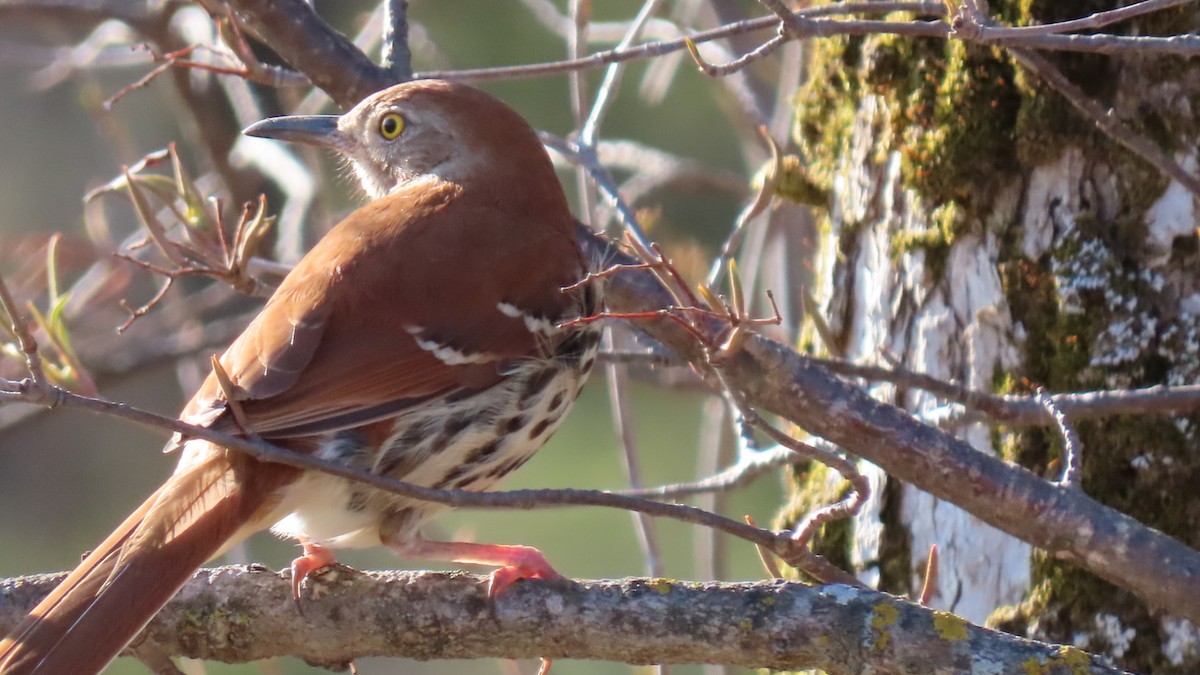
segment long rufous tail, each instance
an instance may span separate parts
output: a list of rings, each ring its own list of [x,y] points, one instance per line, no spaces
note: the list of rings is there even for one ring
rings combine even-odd
[[[235,537],[240,539],[253,531],[246,526],[261,517],[275,491],[269,488],[289,470],[243,461],[229,462],[222,451],[216,451],[208,460],[177,472],[95,549],[0,644],[0,675],[84,675],[100,672],[131,641],[201,565],[227,547]]]

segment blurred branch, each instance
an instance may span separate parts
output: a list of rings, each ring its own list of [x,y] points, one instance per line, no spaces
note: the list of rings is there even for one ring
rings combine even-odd
[[[966,411],[949,411],[947,421],[962,424],[980,421],[1017,427],[1056,424],[1055,420],[1036,395],[998,395],[974,390],[910,370],[852,363],[843,360],[810,358],[811,362],[840,375],[893,383],[899,386],[922,389],[961,405]],[[1152,414],[1167,415],[1200,410],[1200,384],[1173,387],[1157,386],[1135,389],[1113,390],[1053,394],[1048,395],[1054,408],[1076,420],[1122,415]],[[650,356],[624,355],[620,358],[650,360]],[[656,363],[663,362],[665,357],[654,357]]]
[[[801,462],[805,458],[799,456],[790,448],[779,445],[741,458],[733,465],[712,475],[692,482],[672,484],[656,487],[621,491],[619,494],[656,499],[676,499],[688,496],[729,491],[745,485],[757,478],[781,467]]]
[[[383,0],[385,9],[382,64],[390,73],[395,82],[403,82],[412,79],[411,51],[408,40],[408,8],[409,0]]]
[[[303,0],[228,0],[235,16],[252,35],[275,50],[285,61],[303,71],[315,85],[328,93],[338,105],[348,109],[370,94],[398,81],[388,69],[376,65],[350,42],[322,19],[311,5]],[[215,18],[225,16],[222,2],[218,0],[198,0]]]
[[[116,19],[131,25],[136,25],[159,16],[166,8],[157,3],[141,2],[131,2],[127,0],[0,0],[0,20],[7,24],[16,21],[40,21],[51,20],[63,23],[97,23],[110,19]],[[172,0],[161,4],[174,6],[182,3]]]
[[[736,22],[676,39],[656,41],[624,49],[612,49],[565,61],[502,67],[415,73],[414,77],[472,81],[542,76],[596,68],[626,61],[652,58],[687,49],[688,41],[698,44],[774,27],[778,22],[777,17],[771,16]],[[856,13],[882,13],[906,11],[922,16],[942,16],[947,12],[944,4],[933,2],[845,2],[806,8],[796,11],[797,15],[811,18]],[[817,33],[805,37],[815,37],[835,34],[848,34],[861,35],[882,32],[891,32],[898,27],[900,32],[912,32],[927,37],[946,37],[950,31],[949,25],[939,22],[908,24],[900,22],[841,22],[819,21]],[[845,32],[840,33],[838,27],[851,25]]]
[[[309,579],[320,591],[305,599],[303,616],[295,610],[286,573],[273,574],[260,567],[224,567],[200,571],[152,621],[135,649],[146,646],[165,654],[240,663],[292,654],[312,664],[341,670],[354,659],[373,655],[431,659],[496,657],[597,659],[628,663],[728,663],[752,668],[819,669],[834,673],[886,672],[899,674],[961,671],[967,662],[977,671],[1010,672],[1037,667],[1038,672],[1121,673],[1076,648],[1042,643],[975,626],[959,618],[883,593],[837,585],[814,587],[794,582],[684,583],[653,579],[588,582],[524,580],[493,602],[486,597],[486,577],[460,573],[407,572],[363,573],[338,567]],[[0,580],[0,633],[6,632],[62,578],[60,574]]]
[[[857,584],[854,578],[796,544],[786,533],[774,533],[686,505],[664,503],[605,491],[569,489],[516,490],[501,492],[435,489],[394,479],[316,456],[297,453],[255,438],[248,438],[186,423],[124,404],[72,393],[36,376],[37,346],[30,337],[26,353],[31,354],[30,377],[20,381],[0,380],[0,403],[30,403],[51,408],[73,408],[123,419],[147,428],[173,432],[187,438],[203,439],[234,451],[244,453],[260,461],[276,463],[344,478],[397,495],[462,508],[536,509],[567,505],[602,506],[675,519],[723,531],[765,548],[788,560],[818,580]],[[7,296],[0,283],[0,302]]]
[[[634,426],[633,408],[626,386],[628,378],[627,368],[623,364],[611,363],[605,366],[606,379],[615,432],[620,440],[622,449],[621,462],[631,489],[635,491],[645,486],[641,465],[641,455],[638,448]],[[634,526],[646,563],[646,573],[656,577],[664,574],[659,546],[653,522],[643,514],[634,514]],[[611,348],[614,343],[614,332],[609,325],[603,335],[602,348]]]

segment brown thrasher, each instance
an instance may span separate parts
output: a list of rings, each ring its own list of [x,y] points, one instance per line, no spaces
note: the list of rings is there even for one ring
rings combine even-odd
[[[492,96],[463,84],[419,80],[380,91],[341,116],[282,117],[258,122],[246,134],[332,147],[349,161],[372,200],[331,230],[293,269],[259,314],[219,359],[245,420],[238,423],[214,373],[183,409],[182,421],[232,433],[252,434],[284,447],[424,486],[484,490],[528,460],[555,430],[579,393],[595,358],[599,335],[589,327],[558,329],[561,320],[597,311],[597,291],[589,286],[569,294],[561,290],[586,274],[568,203],[537,135],[517,113]],[[292,564],[294,593],[305,575],[333,561],[328,547],[386,546],[404,556],[500,566],[491,579],[494,594],[518,578],[558,576],[538,550],[527,547],[425,541],[417,533],[423,522],[446,507],[387,494],[330,475],[262,462],[200,440],[173,440],[169,448],[183,448],[174,475],[87,557],[0,646],[0,670],[4,675],[97,673],[123,649],[200,566],[255,531],[267,528],[302,542],[305,554]]]

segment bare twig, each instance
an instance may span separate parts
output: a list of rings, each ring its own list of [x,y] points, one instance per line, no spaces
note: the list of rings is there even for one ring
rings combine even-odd
[[[894,383],[903,386],[923,389],[981,414],[961,416],[959,423],[982,420],[1018,427],[1055,424],[1055,420],[1035,396],[1009,395],[1002,396],[969,389],[925,374],[903,369],[851,363],[843,360],[812,358],[813,362],[841,375]],[[1057,409],[1077,420],[1127,414],[1154,414],[1167,415],[1200,410],[1200,384],[1169,387],[1159,385],[1140,389],[1104,390],[1049,395]]]
[[[1083,18],[1040,25],[1012,27],[983,25],[976,21],[974,12],[960,12],[951,20],[955,31],[976,32],[978,41],[1000,41],[1044,35],[1051,35],[1083,30],[1093,30],[1150,13],[1194,2],[1196,0],[1147,0],[1111,10],[1098,12]],[[974,29],[965,25],[970,24]]]
[[[1063,486],[1068,487],[1081,488],[1082,470],[1082,444],[1074,429],[1063,412],[1056,404],[1052,396],[1039,387],[1035,396],[1038,401],[1054,420],[1063,442],[1063,472],[1059,482]]]
[[[613,49],[566,61],[502,67],[416,73],[415,77],[472,81],[534,77],[598,68],[613,63],[652,58],[687,49],[687,42],[691,41],[697,44],[774,27],[778,24],[778,18],[771,16],[741,21],[676,39],[657,41],[622,50]],[[944,4],[933,2],[845,2],[806,8],[796,11],[797,16],[810,18],[860,13],[884,13],[906,11],[919,16],[942,16],[947,12]],[[916,28],[903,28],[912,25],[890,22],[819,22],[821,33],[837,34],[834,24],[848,27],[849,34],[861,35],[876,32],[891,32],[899,26],[901,32],[930,37],[946,37],[951,30],[949,24],[941,23],[922,24]]]
[[[23,354],[29,377],[24,383],[6,383],[4,394],[13,394],[25,397],[32,403],[54,407],[59,401],[56,390],[47,380],[38,346],[27,325],[21,318],[21,314],[5,282],[0,277],[0,308],[7,319],[12,335],[16,337],[20,349]]]
[[[413,78],[411,60],[412,56],[408,40],[408,8],[409,0],[383,0],[386,10],[384,24],[382,65],[391,75],[394,82],[405,82]]]
[[[699,436],[695,458],[695,472],[700,483],[717,473],[723,465],[731,463],[726,422],[726,410],[723,399],[716,396],[710,396],[703,402],[698,427]],[[697,528],[692,537],[694,576],[699,579],[728,579],[728,541],[715,531]],[[698,493],[692,504],[711,512],[728,513],[728,493],[721,491]]]
[[[1063,75],[1061,71],[1042,55],[1027,49],[1011,48],[1010,52],[1017,61],[1044,80],[1056,91],[1062,95],[1087,119],[1105,134],[1149,163],[1165,175],[1175,179],[1196,196],[1200,198],[1200,178],[1188,172],[1181,164],[1165,153],[1147,138],[1132,131],[1118,119],[1112,111],[1106,109]]]
[[[602,350],[597,354],[599,363],[617,363],[650,366],[663,366],[682,367],[687,365],[670,354],[650,350],[644,351],[614,350],[608,351]]]
[[[1196,196],[1200,198],[1200,178],[1190,173],[1147,138],[1132,131],[1118,119],[1112,111],[1106,109],[1071,81],[1046,57],[1027,48],[1019,48],[1010,45],[1009,51],[1016,61],[1036,74],[1071,103],[1086,118],[1093,122],[1098,129],[1149,163],[1165,175],[1175,179]],[[989,19],[978,16],[969,4],[964,4],[960,13],[963,21],[988,28]],[[1147,2],[1141,5],[1155,4]]]
[[[771,553],[759,545],[756,548],[764,568],[771,577],[777,579],[783,578],[783,574]],[[757,525],[752,516],[746,515],[744,519],[749,526],[756,527]]]
[[[784,558],[795,548],[789,536],[751,527],[740,522],[685,505],[671,504],[606,491],[566,489],[546,490],[521,490],[482,493],[463,490],[440,490],[400,481],[311,455],[298,453],[255,439],[243,437],[189,424],[123,404],[79,395],[48,384],[39,391],[0,379],[0,402],[26,402],[78,409],[123,419],[148,428],[174,432],[184,437],[202,439],[260,460],[333,475],[401,496],[463,508],[537,509],[568,505],[602,506],[671,518],[719,530],[768,548]]]
[[[599,129],[608,110],[615,97],[623,69],[621,63],[613,63],[608,67],[586,121],[579,131],[579,142],[594,149],[598,139]],[[637,41],[645,24],[662,0],[646,0],[631,23],[625,35],[617,46],[618,50],[627,48]]]
[[[854,516],[858,513],[870,494],[870,487],[867,478],[859,472],[853,461],[847,459],[833,452],[821,449],[793,438],[770,425],[751,409],[742,410],[747,424],[762,431],[775,442],[791,450],[802,457],[820,462],[837,471],[851,486],[851,492],[845,498],[811,512],[794,528],[794,539],[803,546],[807,546],[825,523]]]
[[[777,145],[764,127],[760,127],[759,132],[770,152],[770,159],[763,176],[762,184],[751,202],[740,211],[730,233],[723,244],[719,254],[712,264],[706,282],[710,286],[716,287],[727,266],[737,252],[749,222],[767,209],[775,197],[781,169],[781,154]]]
[[[685,45],[693,61],[701,71],[712,77],[722,77],[739,72],[750,65],[774,53],[789,40],[788,36],[780,34],[773,37],[753,50],[723,64],[713,64],[703,57],[694,41],[689,38],[685,40]]]
[[[650,488],[620,491],[619,494],[656,499],[675,499],[700,494],[729,491],[746,485],[755,479],[778,468],[797,462],[795,451],[783,446],[776,447],[742,455],[734,464],[723,470],[710,476],[691,482],[671,484]]]
[[[937,544],[932,544],[930,548],[927,560],[926,567],[921,590],[917,600],[922,606],[929,606],[937,589],[937,584],[939,568],[939,557]]]
[[[637,490],[645,486],[636,440],[633,412],[625,386],[627,375],[626,368],[618,364],[608,364],[606,368],[608,390],[614,425],[622,448],[622,464],[631,488]],[[634,514],[634,524],[646,563],[647,572],[652,576],[662,576],[663,572],[662,561],[653,523],[641,513]],[[610,350],[614,342],[613,330],[611,326],[605,328],[602,347]]]

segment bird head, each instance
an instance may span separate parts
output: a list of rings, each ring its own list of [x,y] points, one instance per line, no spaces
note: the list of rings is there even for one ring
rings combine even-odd
[[[366,193],[375,200],[413,181],[431,176],[445,181],[466,184],[489,180],[519,184],[542,177],[554,180],[553,169],[533,129],[519,114],[491,95],[467,85],[437,80],[416,80],[391,87],[372,94],[343,115],[284,116],[262,120],[243,130],[248,135],[331,148],[348,160]]]

